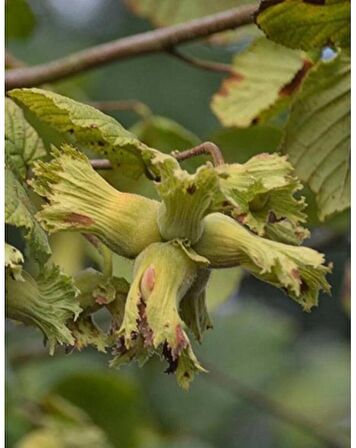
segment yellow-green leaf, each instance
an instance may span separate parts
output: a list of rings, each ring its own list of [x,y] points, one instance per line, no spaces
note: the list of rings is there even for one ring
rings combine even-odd
[[[26,107],[36,115],[38,119],[65,135],[69,141],[79,143],[84,147],[110,159],[114,165],[123,168],[124,173],[138,176],[145,170],[140,151],[146,147],[135,136],[125,129],[113,118],[88,105],[83,104],[58,94],[41,89],[34,88],[30,89],[15,89],[8,94],[21,105]]]
[[[249,47],[234,58],[232,66],[233,74],[228,78],[224,80],[219,91],[213,96],[211,106],[213,111],[224,126],[247,127],[257,120],[260,114],[270,108],[277,101],[291,94],[298,86],[310,63],[302,52],[289,49],[263,38],[256,41]]]

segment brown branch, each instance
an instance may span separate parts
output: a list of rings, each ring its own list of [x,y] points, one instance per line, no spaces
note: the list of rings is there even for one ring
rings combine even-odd
[[[256,5],[246,5],[180,24],[155,30],[127,37],[89,48],[60,59],[47,63],[35,66],[15,69],[7,71],[5,75],[5,84],[7,90],[15,88],[36,86],[66,78],[115,61],[144,54],[155,53],[168,50],[180,44],[208,36],[212,34],[252,23],[257,9]]]
[[[148,116],[153,115],[151,109],[144,103],[138,100],[131,99],[129,100],[103,101],[95,101],[88,103],[90,105],[104,112],[117,111],[132,111],[143,118],[147,118]]]
[[[211,142],[205,142],[190,149],[180,152],[176,151],[172,152],[172,156],[176,158],[176,160],[181,161],[185,160],[204,154],[210,155],[213,160],[213,164],[216,166],[224,164],[224,159],[220,149],[217,145]],[[107,170],[112,169],[112,163],[107,159],[91,159],[90,161],[93,168],[97,170]]]
[[[211,61],[202,60],[182,53],[175,48],[174,48],[169,51],[170,54],[186,63],[187,63],[197,68],[215,72],[232,74],[233,72],[232,68],[227,64],[220,63]]]
[[[217,145],[211,142],[205,142],[190,149],[180,152],[176,151],[172,152],[172,156],[174,156],[178,161],[182,161],[199,155],[206,154],[211,156],[213,160],[214,165],[216,166],[224,164],[224,159],[220,149]]]
[[[213,383],[218,386],[235,394],[247,402],[252,404],[256,407],[264,410],[275,417],[293,426],[303,432],[319,440],[325,446],[329,448],[346,448],[351,445],[347,436],[335,432],[328,427],[321,423],[313,421],[309,417],[297,412],[281,403],[271,398],[264,393],[257,390],[242,383],[236,378],[226,374],[208,363],[204,362],[209,370],[208,374],[203,376],[204,379]]]

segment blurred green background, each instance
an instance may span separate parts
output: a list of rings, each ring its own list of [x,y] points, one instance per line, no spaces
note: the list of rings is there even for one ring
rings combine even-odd
[[[335,263],[331,277],[332,297],[320,296],[320,306],[307,315],[281,292],[235,269],[215,273],[208,292],[214,327],[195,350],[210,372],[196,378],[188,392],[179,389],[173,377],[163,373],[163,365],[154,359],[140,369],[135,364],[115,372],[107,367],[109,356],[90,351],[66,354],[60,349],[52,359],[43,347],[41,335],[35,330],[10,323],[7,329],[6,393],[7,397],[6,446],[21,448],[113,447],[122,448],[211,448],[215,447],[272,448],[290,448],[346,446],[349,429],[349,310],[350,306],[349,271],[349,213],[344,213],[323,224],[317,221],[312,195],[306,191],[312,236],[307,244],[326,253],[327,260]],[[56,84],[57,91],[83,102],[134,99],[144,102],[154,114],[175,121],[153,118],[144,120],[134,111],[118,111],[112,113],[122,124],[133,129],[144,141],[162,150],[185,149],[198,140],[211,139],[219,144],[227,161],[243,162],[256,153],[276,150],[282,134],[280,128],[264,125],[242,130],[222,128],[210,110],[210,98],[217,91],[224,75],[201,70],[187,65],[167,54],[158,54],[116,63]],[[150,23],[133,15],[121,0],[32,0],[29,11],[24,1],[6,0],[7,50],[28,65],[45,62],[92,45],[150,29]],[[53,239],[54,259],[70,273],[87,266],[97,266],[95,256],[82,238],[73,234],[60,234]],[[228,47],[215,47],[203,42],[183,46],[186,52],[203,58],[228,62],[234,54],[246,45],[249,36],[242,37]],[[130,182],[118,173],[104,175],[119,189],[154,194],[146,181]],[[130,264],[115,256],[115,274],[130,279]],[[19,246],[18,235],[10,228],[7,236]],[[202,159],[185,165],[192,170]],[[41,133],[47,141],[54,136]]]

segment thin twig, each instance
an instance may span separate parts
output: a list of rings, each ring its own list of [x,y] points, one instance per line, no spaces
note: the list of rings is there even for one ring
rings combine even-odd
[[[217,145],[213,143],[208,141],[190,149],[180,152],[175,151],[171,153],[178,161],[182,161],[199,155],[206,154],[211,156],[213,160],[215,166],[221,165],[225,163],[222,153],[220,149]]]
[[[242,383],[236,378],[228,375],[206,362],[204,362],[210,372],[202,377],[227,391],[228,390],[247,402],[252,404],[256,407],[264,410],[269,414],[297,428],[322,442],[327,448],[345,448],[349,446],[350,442],[348,438],[342,434],[336,433],[324,425],[313,421],[310,418],[299,413],[259,391]]]
[[[172,152],[172,156],[176,158],[176,160],[181,161],[185,160],[204,154],[210,155],[212,157],[214,166],[218,166],[224,164],[224,159],[220,149],[217,145],[211,142],[205,142],[190,149],[181,152],[175,151]],[[111,162],[107,159],[90,159],[91,165],[95,170],[108,170],[113,168]]]
[[[182,53],[176,48],[172,48],[169,52],[170,54],[186,63],[187,63],[197,68],[215,72],[232,74],[233,71],[230,65],[211,61],[202,60]]]
[[[88,104],[104,112],[117,111],[133,111],[138,115],[145,119],[146,118],[152,115],[151,109],[144,103],[138,100],[132,99],[128,100],[103,101],[93,101]]]
[[[36,66],[20,68],[7,71],[5,75],[5,84],[7,90],[15,88],[37,86],[49,82],[60,80],[118,60],[141,55],[166,51],[180,44],[209,36],[215,33],[252,23],[257,9],[257,5],[245,5],[219,13],[172,26],[127,37],[89,48],[54,61]]]

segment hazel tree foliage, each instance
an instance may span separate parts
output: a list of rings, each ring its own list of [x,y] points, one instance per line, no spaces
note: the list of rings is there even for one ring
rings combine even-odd
[[[111,356],[110,366],[117,368],[135,360],[141,365],[154,355],[166,363],[166,373],[174,373],[181,387],[187,388],[195,375],[207,371],[194,353],[194,340],[202,342],[205,331],[213,327],[206,300],[212,271],[239,267],[262,281],[281,289],[307,312],[317,305],[320,291],[331,292],[326,276],[332,270],[323,255],[301,244],[310,235],[306,225],[305,200],[300,193],[305,182],[315,192],[321,220],[349,207],[349,79],[348,30],[334,25],[342,20],[347,23],[348,5],[346,1],[315,3],[287,0],[276,2],[264,0],[255,15],[255,22],[265,34],[236,56],[220,89],[212,98],[212,110],[224,126],[247,127],[258,121],[266,122],[282,110],[289,112],[279,153],[259,153],[244,163],[227,163],[215,157],[189,172],[182,167],[180,154],[175,146],[164,152],[147,142],[148,124],[134,135],[112,117],[92,107],[48,90],[37,88],[20,88],[9,91],[6,101],[6,223],[21,230],[26,246],[25,253],[7,243],[5,249],[6,285],[6,311],[9,318],[38,328],[43,334],[52,355],[59,344],[80,351],[90,346]],[[92,242],[102,259],[103,270],[86,269],[69,276],[52,261],[49,235],[59,232],[78,232]],[[118,190],[106,180],[92,158],[95,153],[112,169],[136,181],[144,175],[156,191],[156,199]],[[62,144],[52,144],[49,151],[34,127],[26,120],[27,114],[62,136]],[[167,25],[163,6],[171,0],[163,0],[153,13],[144,0],[135,2],[136,11],[160,25]],[[111,260],[112,253],[133,261],[132,281],[113,275]],[[173,132],[176,126],[161,116],[151,121],[155,132]],[[110,328],[106,331],[96,323],[96,313],[104,308],[110,314]],[[194,143],[187,157],[209,146],[198,145],[195,136],[186,133],[183,138]],[[326,62],[319,51],[327,45],[332,45],[336,56]],[[167,20],[177,24],[186,17],[183,10]],[[307,39],[301,18],[310,12]],[[26,270],[28,259],[37,264],[37,269]],[[317,33],[328,14],[328,26]],[[292,33],[287,32],[283,21],[288,21]]]

